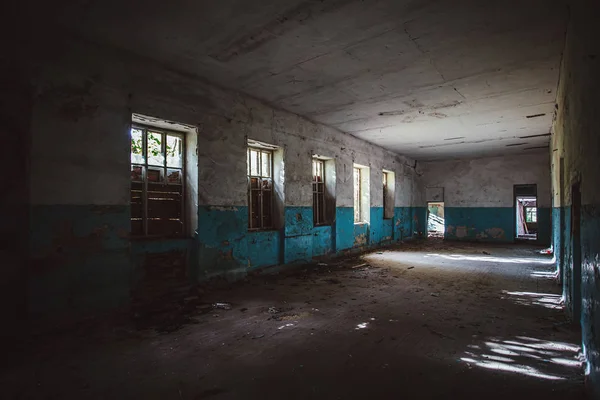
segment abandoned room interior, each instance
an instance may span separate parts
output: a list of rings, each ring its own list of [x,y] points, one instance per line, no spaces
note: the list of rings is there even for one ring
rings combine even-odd
[[[2,14],[16,27],[2,36],[3,193],[2,256],[3,363],[0,372],[2,399],[121,399],[446,398],[551,399],[600,398],[600,3],[596,0],[404,0],[124,1],[64,0],[33,5],[27,0]]]

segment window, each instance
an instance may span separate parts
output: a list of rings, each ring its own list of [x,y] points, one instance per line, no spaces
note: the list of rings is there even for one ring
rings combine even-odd
[[[249,230],[271,229],[273,225],[273,151],[259,148],[249,147],[247,151],[248,163],[248,191],[249,213]]]
[[[384,214],[384,218],[386,218],[385,213],[386,215],[385,211],[387,210],[388,196],[388,173],[384,171],[382,174],[383,176],[383,204]]]
[[[142,126],[134,125],[131,130],[131,227],[133,236],[182,236],[184,232],[184,139],[183,134],[156,129]]]
[[[363,222],[362,219],[361,194],[361,169],[354,166],[354,222],[359,223]]]
[[[313,181],[312,185],[313,197],[313,215],[314,225],[322,225],[326,223],[325,202],[325,161],[318,159],[313,159],[312,163],[313,173]]]
[[[535,207],[526,207],[525,210],[525,214],[526,222],[529,223],[536,223],[537,221],[537,208]]]
[[[395,174],[393,171],[383,170],[383,205],[384,219],[393,219],[395,211]]]

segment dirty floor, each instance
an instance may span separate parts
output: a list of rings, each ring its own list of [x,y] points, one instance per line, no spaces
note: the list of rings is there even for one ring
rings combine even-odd
[[[185,323],[166,328],[152,321],[90,331],[85,329],[37,340],[14,364],[1,370],[2,398],[30,399],[357,399],[361,398],[450,399],[583,399],[583,384],[578,333],[565,319],[550,257],[538,254],[539,248],[524,245],[498,246],[451,244],[431,240],[424,243],[403,244],[357,257],[345,258],[273,276],[257,275],[243,282],[205,290],[199,298],[189,297]]]

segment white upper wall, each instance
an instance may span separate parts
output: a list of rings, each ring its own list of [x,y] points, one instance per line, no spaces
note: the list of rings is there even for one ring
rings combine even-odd
[[[428,162],[420,164],[423,172],[422,183],[424,188],[431,187],[444,187],[444,201],[446,207],[513,207],[514,185],[523,184],[537,184],[538,207],[550,207],[551,203],[550,188],[550,157],[547,152],[542,153],[483,158]]]
[[[32,126],[31,173],[31,195],[33,204],[129,204],[129,126],[133,112],[198,127],[198,204],[226,206],[247,205],[246,138],[253,139],[279,146],[284,149],[286,205],[312,206],[311,163],[313,153],[336,158],[337,207],[353,207],[352,166],[354,162],[371,167],[371,206],[382,206],[381,171],[385,169],[396,172],[396,206],[409,206],[417,202],[414,161],[333,129],[288,112],[274,109],[255,99],[216,87],[201,80],[173,72],[145,59],[122,53],[81,41],[65,45],[62,52],[56,52],[51,60],[40,60],[40,73],[36,80],[38,94],[34,108]]]

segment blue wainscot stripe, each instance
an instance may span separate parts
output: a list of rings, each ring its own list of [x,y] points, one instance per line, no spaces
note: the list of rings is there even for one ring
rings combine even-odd
[[[413,207],[395,207],[394,226],[394,239],[400,241],[413,236]]]
[[[563,296],[565,299],[565,308],[570,311],[571,307],[571,278],[572,274],[571,255],[572,257],[571,248],[571,206],[564,206],[564,225],[562,228],[564,241],[562,245],[562,249],[561,256],[563,268]]]
[[[322,256],[330,254],[333,250],[332,243],[332,226],[317,226],[313,228],[313,241],[312,245],[313,251],[313,257]]]
[[[369,230],[370,236],[367,245],[377,245],[381,243],[384,234],[383,229],[384,220],[383,217],[383,207],[371,207],[370,212],[370,221]]]
[[[351,207],[336,207],[336,219],[335,223],[336,227],[336,251],[341,251],[349,249],[354,246],[354,209]]]
[[[198,271],[197,275],[200,280],[205,278],[222,274],[227,275],[236,274],[247,267],[248,263],[247,255],[248,251],[247,239],[248,229],[248,208],[244,206],[199,206],[198,213],[198,222],[197,237]]]
[[[247,238],[247,246],[249,266],[252,269],[262,267],[273,266],[279,264],[280,240],[280,233],[277,231],[262,231],[258,232],[249,232]]]
[[[513,242],[515,221],[513,208],[509,207],[445,207],[444,211],[445,215],[445,223],[446,227],[445,238],[452,240],[481,241],[486,242]]]
[[[598,375],[600,372],[600,341],[597,331],[592,328],[598,323],[597,311],[600,307],[600,300],[598,297],[598,278],[596,275],[600,268],[600,204],[582,205],[581,226],[582,266],[582,283],[581,287],[582,293],[582,331],[583,343],[585,347],[587,360],[589,364],[593,379],[600,379]]]
[[[353,224],[354,232],[354,240],[353,247],[365,247],[369,245],[369,230],[370,226],[366,223],[360,223],[356,224]]]
[[[412,229],[413,231],[411,236],[423,237],[427,236],[427,207],[412,207],[413,221]]]
[[[30,211],[30,267],[28,271],[28,299],[29,313],[33,316],[40,316],[59,311],[81,311],[93,309],[107,309],[121,306],[129,301],[131,273],[132,271],[129,251],[130,207],[125,205],[32,205]]]
[[[556,269],[560,275],[562,281],[562,249],[560,240],[561,234],[561,223],[560,219],[561,211],[561,207],[552,207],[552,243],[554,255],[556,262]]]
[[[284,242],[284,264],[300,262],[310,262],[313,256],[313,212],[312,207],[294,206],[287,206],[285,209],[285,224],[284,231],[285,235]]]

